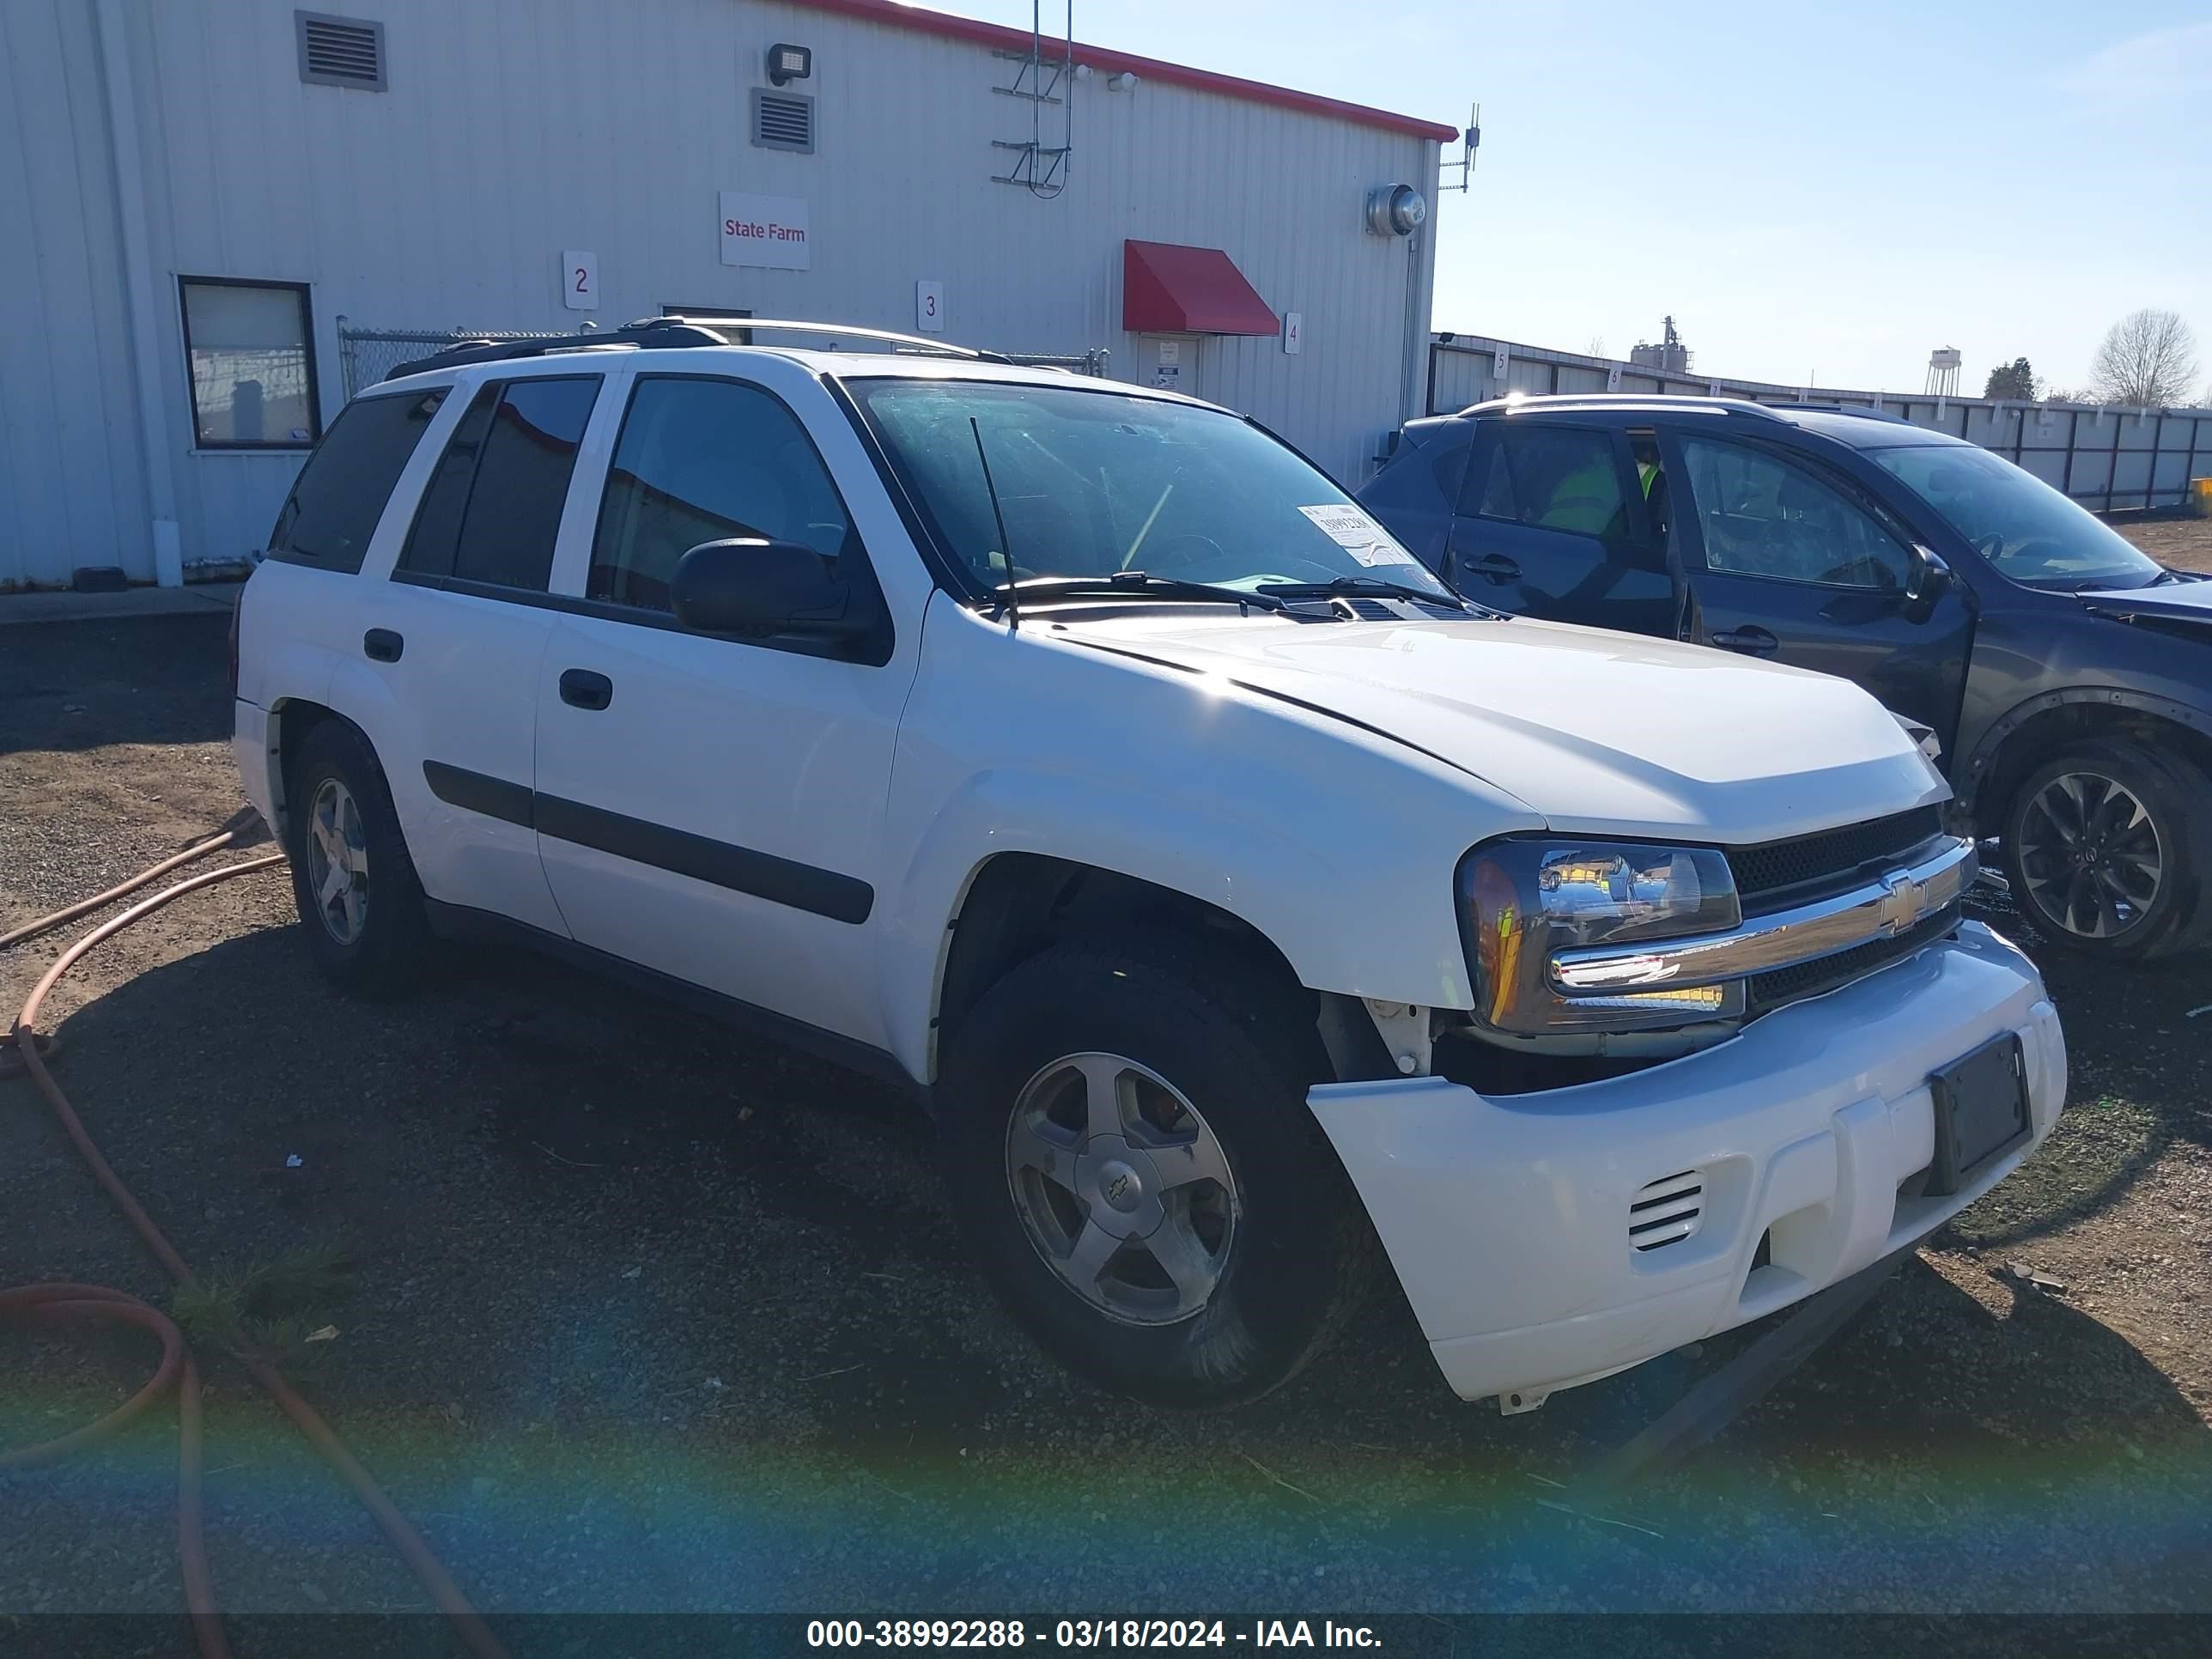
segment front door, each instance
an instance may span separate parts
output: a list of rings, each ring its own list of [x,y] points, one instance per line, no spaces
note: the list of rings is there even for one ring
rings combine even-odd
[[[1845,478],[1805,458],[1763,444],[1678,430],[1664,440],[1687,586],[1681,635],[1697,641],[1850,678],[1892,708],[1936,730],[1948,758],[1954,740],[1974,619],[1970,599],[1955,581],[1915,599],[1920,577],[1910,531]]]
[[[867,923],[878,909],[875,867],[899,716],[915,669],[912,640],[852,652],[802,641],[708,636],[681,629],[670,611],[671,581],[681,556],[699,543],[740,537],[803,542],[838,562],[848,583],[874,596],[874,580],[844,502],[803,424],[772,392],[748,380],[690,374],[639,374],[633,386],[598,507],[580,600],[559,617],[538,676],[535,816],[544,870],[571,932],[584,945],[806,1024],[882,1048]]]
[[[1663,548],[1654,531],[1626,436],[1604,427],[1547,423],[1522,415],[1484,420],[1466,474],[1452,530],[1448,579],[1470,599],[1517,614],[1662,635],[1671,633],[1674,592]]]

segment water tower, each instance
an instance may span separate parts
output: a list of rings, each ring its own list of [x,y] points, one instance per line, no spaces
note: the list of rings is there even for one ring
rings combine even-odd
[[[1955,348],[1942,348],[1931,351],[1924,391],[1929,395],[1948,398],[1958,396],[1962,359],[1960,351]]]

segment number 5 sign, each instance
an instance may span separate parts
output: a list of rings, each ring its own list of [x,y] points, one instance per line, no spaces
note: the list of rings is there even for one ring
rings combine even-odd
[[[568,249],[562,253],[562,283],[564,306],[568,308],[576,310],[595,310],[599,303],[596,254],[589,252]]]
[[[944,289],[942,282],[925,279],[917,281],[915,291],[916,325],[919,331],[939,332],[944,331]]]

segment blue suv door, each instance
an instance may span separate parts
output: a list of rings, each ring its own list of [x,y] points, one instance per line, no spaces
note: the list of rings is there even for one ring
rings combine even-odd
[[[1447,579],[1470,598],[1517,614],[1664,635],[1672,633],[1675,594],[1665,554],[1647,515],[1644,491],[1626,435],[1607,427],[1510,415],[1481,420],[1452,526]]]
[[[1846,477],[1801,453],[1771,443],[1678,428],[1660,433],[1685,586],[1680,632],[1685,639],[1850,678],[1890,708],[1936,730],[1948,760],[1954,747],[1974,621],[1972,596],[1957,580],[1931,580],[1927,559],[1902,520]]]

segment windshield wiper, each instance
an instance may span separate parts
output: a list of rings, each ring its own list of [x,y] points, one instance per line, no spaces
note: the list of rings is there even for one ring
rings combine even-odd
[[[1361,576],[1342,576],[1324,583],[1267,582],[1260,585],[1260,592],[1291,599],[1370,594],[1433,603],[1464,609],[1466,602],[1448,589],[1425,589],[1377,578]]]
[[[991,591],[1000,595],[1012,594],[1024,600],[1033,595],[1045,598],[1142,597],[1234,604],[1277,613],[1288,608],[1284,600],[1268,594],[1220,585],[1152,575],[1141,570],[1123,570],[1104,576],[1038,576],[997,585]]]

